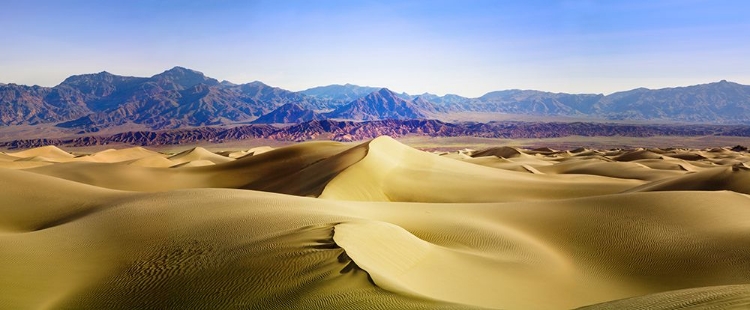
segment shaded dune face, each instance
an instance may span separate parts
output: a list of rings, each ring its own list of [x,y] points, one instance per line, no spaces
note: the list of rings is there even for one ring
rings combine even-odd
[[[749,154],[725,149],[703,150],[567,151],[502,148],[442,156],[418,151],[385,136],[358,145],[316,141],[257,153],[251,150],[214,153],[199,147],[170,156],[140,148],[76,155],[51,147],[0,155],[0,309],[163,309],[167,308],[358,309],[599,309],[750,308],[750,195]]]

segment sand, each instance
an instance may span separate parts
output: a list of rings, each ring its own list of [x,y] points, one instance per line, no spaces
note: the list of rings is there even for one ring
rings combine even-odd
[[[0,309],[154,309],[175,308],[246,309],[479,309],[658,309],[695,308],[748,309],[750,300],[750,155],[725,148],[703,149],[570,150],[498,148],[440,155],[416,150],[385,136],[363,143],[308,142],[286,147],[213,153],[199,147],[172,156],[138,148],[73,155],[53,146],[0,155]]]

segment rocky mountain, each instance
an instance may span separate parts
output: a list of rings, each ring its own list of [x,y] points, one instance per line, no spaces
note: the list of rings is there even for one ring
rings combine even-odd
[[[149,78],[118,79],[126,82],[115,84],[114,91],[106,91],[85,99],[92,113],[76,119],[58,124],[59,127],[77,128],[95,132],[100,128],[121,125],[129,122],[145,125],[153,129],[220,124],[226,120],[235,121],[248,120],[265,112],[262,108],[239,100],[237,95],[221,85],[217,80],[207,77],[199,72],[179,67],[176,67]],[[102,89],[109,90],[111,76],[107,74],[100,74],[96,76],[78,76],[70,82],[70,78],[54,88],[64,87],[86,94],[89,89],[98,90]],[[96,87],[87,87],[92,84]]]
[[[506,90],[502,91],[491,92],[479,97],[475,103],[478,109],[501,112],[519,114],[548,115],[583,115],[588,114],[592,105],[602,99],[604,95],[555,93],[527,90]]]
[[[351,84],[339,85],[335,84],[332,85],[316,87],[301,91],[300,93],[309,96],[313,97],[326,102],[331,107],[336,107],[348,103],[366,96],[371,93],[381,89],[377,87],[361,86]]]
[[[641,88],[623,92],[618,92],[604,97],[591,107],[592,114],[601,116],[611,119],[636,119],[665,120],[691,122],[742,123],[750,123],[750,86],[729,82],[723,80],[719,82],[685,87],[671,88],[652,90]]]
[[[750,123],[750,86],[724,81],[720,82],[676,88],[652,89],[641,88],[628,91],[614,93],[606,96],[599,94],[573,94],[544,92],[531,90],[509,90],[490,92],[478,98],[467,98],[455,95],[438,96],[430,94],[424,94],[420,96],[436,106],[445,108],[446,112],[466,111],[483,112],[496,112],[533,115],[555,115],[591,117],[616,120],[648,120],[677,122],[711,123]]]
[[[320,120],[325,119],[325,116],[314,111],[313,110],[305,109],[298,105],[293,103],[288,103],[267,114],[264,115],[252,122],[254,123],[261,124],[288,123],[301,123],[313,120]]]
[[[331,112],[325,115],[329,118],[361,120],[400,119],[418,119],[427,117],[428,113],[437,111],[431,103],[419,98],[410,101],[402,98],[397,94],[385,88],[380,89],[362,98],[358,99],[338,108]]]
[[[35,124],[59,121],[80,116],[86,113],[87,109],[73,102],[61,106],[44,100],[53,93],[51,89],[37,86],[28,86],[13,84],[4,84],[0,86],[0,125],[6,126],[8,125]]]
[[[152,129],[173,128],[185,126],[200,126],[250,121],[287,103],[293,102],[309,108],[319,108],[324,105],[320,100],[258,82],[237,85],[207,77],[200,72],[180,67],[176,67],[148,78],[118,76],[106,72],[73,76],[52,88],[22,86],[11,84],[0,86],[0,125],[35,124],[52,122],[66,128],[76,128],[85,131],[96,131],[103,128],[129,123],[142,124]]]
[[[724,81],[693,86],[650,90],[642,88],[607,95],[554,93],[531,90],[508,90],[491,92],[477,98],[468,98],[455,95],[438,96],[427,93],[415,96],[379,88],[365,87],[349,84],[318,87],[299,92],[294,92],[256,82],[237,84],[208,77],[200,72],[180,67],[175,67],[150,77],[136,77],[120,76],[105,72],[71,76],[55,87],[28,86],[12,84],[0,84],[0,126],[51,123],[85,132],[94,132],[104,128],[132,123],[155,130],[161,129],[250,122],[287,104],[294,103],[301,109],[318,113],[313,117],[308,111],[298,120],[294,120],[300,112],[289,106],[260,121],[301,121],[323,117],[358,120],[426,118],[437,113],[470,112],[498,112],[514,114],[587,117],[618,120],[646,120],[728,124],[750,124],[750,86]]]
[[[229,91],[241,101],[265,111],[268,112],[287,103],[295,103],[307,109],[319,110],[327,107],[324,102],[297,92],[290,91],[280,88],[270,86],[258,81],[249,83],[230,86],[223,88]]]
[[[472,110],[472,106],[477,100],[453,94],[447,94],[444,96],[440,96],[433,94],[427,93],[418,96],[431,103],[435,106],[441,108],[447,112],[468,111]]]
[[[333,109],[364,97],[383,88],[381,87],[360,86],[351,84],[339,85],[335,84],[332,85],[316,87],[301,91],[300,93],[323,101],[327,108]],[[405,100],[412,100],[417,96],[412,96],[406,93],[393,93]]]
[[[116,106],[116,103],[126,100],[132,91],[141,84],[147,82],[147,78],[120,76],[103,71],[95,74],[88,74],[71,76],[57,86],[53,88],[53,92],[60,92],[69,94],[78,101],[83,104],[90,110],[96,112],[103,111]]]

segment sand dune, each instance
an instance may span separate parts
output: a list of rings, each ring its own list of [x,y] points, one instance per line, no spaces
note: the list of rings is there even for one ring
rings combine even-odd
[[[77,157],[57,148],[42,148],[0,156],[0,309],[247,309],[478,309],[657,309],[694,308],[748,309],[750,298],[750,171],[745,164],[748,154],[719,149],[712,150],[558,151],[550,149],[522,150],[515,156],[444,156],[418,151],[385,136],[360,144],[317,142],[294,145],[234,159],[197,148],[173,158],[143,149],[111,150]],[[720,159],[739,164],[720,167]],[[30,169],[29,162],[46,165]]]
[[[629,190],[630,192],[645,191],[674,191],[697,190],[706,191],[729,190],[741,193],[750,194],[750,168],[743,165],[737,165],[732,167],[719,167],[685,175],[656,181]]]
[[[70,159],[76,156],[54,146],[45,146],[41,147],[17,152],[7,153],[7,155],[13,156],[19,158],[24,158],[43,157],[52,159],[57,160],[61,160]]]
[[[339,171],[364,156],[365,148],[346,144],[331,142],[311,142],[297,145],[216,165],[172,168],[172,169],[137,166],[124,163],[114,163],[70,162],[30,169],[28,171],[111,189],[138,191],[161,191],[190,188],[231,188],[254,189],[307,196],[317,196],[328,181]],[[172,166],[179,165],[171,161]],[[354,151],[344,152],[350,149]]]
[[[346,200],[381,201],[460,202],[487,202],[556,199],[608,194],[626,190],[642,183],[636,180],[627,180],[584,175],[564,175],[542,176],[535,174],[495,169],[458,161],[412,149],[388,137],[380,137],[367,144],[367,155],[360,161],[343,171],[328,183],[319,198]]]
[[[746,309],[750,303],[750,285],[746,284],[744,285],[735,285],[704,287],[665,292],[630,298],[580,308],[578,309],[597,310],[632,309],[651,309],[656,310],[679,309]]]
[[[175,165],[175,163],[164,156],[160,154],[161,155],[153,155],[147,156],[140,158],[121,162],[123,163],[134,166],[146,167],[161,168],[171,167]]]
[[[641,160],[636,160],[632,163],[637,163],[648,167],[653,169],[666,170],[687,171],[692,172],[696,171],[701,170],[706,167],[695,162],[688,162],[680,160],[673,160],[671,161],[659,159],[645,159]],[[712,164],[706,164],[708,168],[712,167],[716,167]]]
[[[50,165],[55,163],[50,162],[40,161],[18,161],[12,162],[0,161],[0,168],[13,169],[25,169],[44,166]]]
[[[215,153],[220,155],[232,158],[237,159],[248,156],[258,155],[275,149],[269,146],[262,146],[260,147],[256,147],[245,150],[231,151],[222,151]]]
[[[165,157],[165,155],[139,147],[131,147],[133,148],[121,149],[117,150],[111,149],[95,153],[90,156],[95,162],[112,163],[130,161],[146,158],[153,157]],[[80,160],[86,157],[80,157],[76,160]]]
[[[470,158],[472,157],[459,159],[462,161],[478,165],[513,171],[535,173],[541,173],[535,168],[539,166],[552,165],[552,163],[546,162],[530,162],[523,160],[518,161],[492,156],[483,156],[485,157]]]
[[[229,162],[235,159],[213,153],[205,149],[200,147],[195,148],[191,149],[169,157],[170,160],[175,164],[182,164],[187,163],[192,161],[196,161],[200,160],[209,162],[213,164],[217,164]]]
[[[627,152],[618,156],[614,157],[615,160],[625,162],[644,159],[663,159],[664,155],[648,150],[636,150],[638,151]]]
[[[11,162],[16,160],[20,158],[18,157],[12,156],[7,154],[3,152],[0,152],[0,162]]]
[[[570,174],[580,174],[595,175],[626,179],[637,179],[647,181],[664,179],[671,177],[684,175],[686,173],[679,171],[653,169],[639,163],[627,162],[606,162],[587,160],[585,162],[577,161],[568,161],[558,164],[539,168],[539,170],[545,173]]]
[[[476,157],[493,156],[501,158],[529,157],[524,153],[520,150],[514,147],[510,147],[504,146],[506,147],[496,147],[483,150],[475,152],[471,154],[472,157]]]

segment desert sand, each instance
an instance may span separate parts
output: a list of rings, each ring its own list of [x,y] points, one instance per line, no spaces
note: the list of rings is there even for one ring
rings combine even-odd
[[[724,148],[698,149],[557,150],[502,147],[438,154],[419,151],[386,136],[362,143],[308,142],[274,149],[267,147],[215,152],[198,147],[176,154],[164,154],[138,147],[75,155],[53,146],[0,154],[0,309],[484,309],[668,309],[683,308],[746,309],[750,307],[750,154]]]

